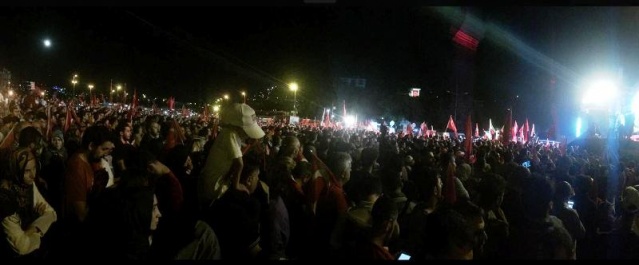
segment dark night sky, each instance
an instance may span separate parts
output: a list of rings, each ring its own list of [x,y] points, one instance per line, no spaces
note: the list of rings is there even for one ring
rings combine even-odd
[[[311,113],[334,101],[333,78],[344,76],[360,76],[369,80],[370,89],[364,93],[371,96],[391,99],[407,92],[409,87],[421,87],[432,96],[441,95],[443,99],[449,87],[453,50],[450,27],[459,26],[459,19],[448,20],[430,8],[417,6],[395,7],[319,7],[115,7],[3,8],[0,12],[0,66],[12,71],[14,79],[42,81],[50,85],[71,86],[69,81],[74,72],[80,74],[80,83],[90,81],[106,93],[110,80],[158,97],[173,95],[180,101],[209,101],[223,93],[238,94],[241,89],[255,94],[273,85],[283,87],[287,82],[296,81],[300,84],[299,97],[305,100]],[[635,86],[636,80],[639,34],[636,30],[639,16],[636,7],[613,8],[595,7],[478,8],[464,8],[485,25],[492,24],[501,31],[485,30],[475,56],[475,98],[485,101],[485,118],[492,117],[494,123],[501,124],[505,107],[514,105],[516,118],[522,121],[526,116],[547,127],[550,119],[549,106],[550,99],[556,100],[560,111],[567,112],[573,108],[579,80],[598,68],[616,71],[622,66],[625,86]],[[550,57],[563,67],[557,78],[557,96],[549,96]],[[46,50],[41,43],[46,36],[52,39],[53,47]],[[529,46],[512,45],[513,37]],[[560,74],[563,70],[574,74],[570,77]]]

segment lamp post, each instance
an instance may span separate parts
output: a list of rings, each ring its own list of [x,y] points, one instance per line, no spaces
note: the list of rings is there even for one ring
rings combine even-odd
[[[246,94],[244,91],[240,93],[242,94],[244,100],[243,103],[246,104]]]
[[[117,87],[117,91],[118,91],[122,90],[122,86],[121,85],[117,85],[116,89]]]
[[[295,114],[297,114],[296,103],[296,95],[298,88],[298,87],[297,83],[293,82],[294,83],[290,83],[289,86],[290,90],[294,92],[294,100],[293,107]]]
[[[89,93],[90,98],[89,99],[91,103],[90,105],[92,105],[93,101],[92,94],[92,90],[94,87],[94,85],[93,84],[89,84],[88,87],[90,94]]]
[[[78,79],[78,75],[76,73],[73,77],[72,81],[71,81],[73,85],[73,93],[74,97],[76,95],[75,90],[75,86],[78,82],[77,77]]]

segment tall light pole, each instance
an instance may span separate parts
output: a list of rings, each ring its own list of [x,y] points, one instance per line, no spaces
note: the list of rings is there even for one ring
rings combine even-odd
[[[243,90],[241,93],[242,97],[243,95],[244,102],[242,103],[246,104],[246,94]]]
[[[298,88],[298,87],[297,83],[293,82],[294,83],[290,83],[289,86],[290,90],[294,92],[294,101],[293,108],[295,112],[295,114],[297,114],[296,103],[296,95]]]
[[[93,101],[92,94],[92,90],[94,87],[94,85],[93,84],[89,84],[88,87],[90,94],[89,93],[90,98],[89,99],[91,103],[90,105],[92,105]]]
[[[75,94],[75,86],[78,82],[77,77],[78,79],[78,75],[76,74],[75,73],[72,80],[73,88],[73,94],[75,97],[76,92]]]
[[[121,85],[117,85],[116,89],[117,87],[117,91],[118,91],[122,90],[122,86]],[[117,94],[116,95],[117,97]]]

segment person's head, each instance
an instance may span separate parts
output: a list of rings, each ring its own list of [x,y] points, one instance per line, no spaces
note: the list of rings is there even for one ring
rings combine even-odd
[[[233,128],[242,136],[245,136],[254,139],[258,139],[263,138],[265,134],[257,122],[257,118],[255,112],[251,107],[246,104],[234,103],[234,104],[227,106],[223,108],[220,114],[220,124],[222,127]]]
[[[566,181],[562,181],[557,183],[556,184],[555,189],[555,193],[554,195],[555,201],[560,202],[567,202],[572,197],[576,194],[575,193],[571,185]]]
[[[10,174],[13,178],[12,180],[17,184],[21,185],[25,187],[33,185],[36,175],[36,159],[31,149],[26,147],[22,147],[14,151],[11,155],[9,163],[9,169]]]
[[[107,128],[103,126],[98,126],[94,125],[86,129],[83,135],[82,139],[81,146],[87,153],[87,157],[90,162],[98,162],[104,157],[111,154],[114,147],[114,141],[111,134]]]
[[[361,164],[363,167],[367,168],[373,166],[376,162],[379,156],[379,152],[377,148],[369,147],[367,147],[362,150],[360,158]]]
[[[51,146],[52,146],[54,150],[60,150],[63,148],[64,144],[64,137],[62,131],[58,130],[55,130],[52,134],[51,142]]]
[[[337,179],[339,181],[343,184],[347,183],[350,179],[351,168],[352,162],[351,156],[347,153],[341,152],[333,153],[329,161],[329,168],[334,175]]]
[[[124,215],[125,229],[129,229],[134,234],[142,236],[149,236],[156,229],[162,215],[158,207],[158,203],[157,198],[152,189],[148,187],[128,187],[122,190],[124,196],[122,201],[124,204],[122,208]]]
[[[251,194],[255,191],[258,186],[260,181],[259,178],[260,171],[259,164],[245,156],[243,160],[244,164],[240,176],[240,183],[246,186]]]
[[[299,140],[296,136],[288,136],[283,139],[282,144],[279,151],[279,155],[281,156],[285,156],[293,158],[297,157],[301,150],[301,144]]]
[[[44,146],[43,138],[41,133],[34,127],[29,126],[22,129],[19,134],[18,143],[19,147],[26,147],[30,148],[35,155],[38,156],[42,153]]]
[[[545,218],[550,214],[551,207],[554,191],[550,183],[544,176],[537,174],[533,174],[531,177],[525,180],[524,189],[522,195],[522,199],[524,210],[526,217],[532,220],[537,220]]]
[[[419,196],[421,200],[426,201],[430,201],[439,202],[442,198],[442,191],[443,183],[437,170],[433,168],[423,167],[419,167],[411,173],[414,180],[415,185],[419,192]]]
[[[131,139],[132,133],[132,129],[130,125],[128,123],[124,122],[119,122],[117,128],[116,127],[116,132],[120,140],[120,141],[129,142]]]
[[[177,175],[181,175],[183,173],[187,175],[190,174],[193,169],[193,165],[192,160],[190,156],[189,148],[187,146],[179,144],[172,148],[167,156],[166,160],[166,164],[169,169]]]
[[[502,202],[506,187],[506,182],[502,176],[495,174],[485,174],[482,178],[479,184],[478,190],[479,194],[479,206],[483,207],[484,209],[489,208],[499,207]]]
[[[158,121],[154,120],[152,120],[148,123],[147,127],[147,131],[148,135],[152,137],[152,138],[156,138],[160,137],[161,127],[161,126]]]
[[[21,111],[18,105],[19,104],[11,104],[10,107],[10,113],[15,117],[20,117],[21,115]]]
[[[399,215],[399,211],[395,202],[390,198],[386,196],[382,196],[376,200],[371,211],[372,233],[373,237],[378,237],[383,239],[384,244],[386,244],[399,235],[400,231],[397,219]]]
[[[297,180],[297,179],[301,180],[302,183],[307,183],[312,177],[313,172],[312,171],[312,166],[309,162],[305,161],[301,161],[296,163],[295,167],[292,172],[293,177]]]

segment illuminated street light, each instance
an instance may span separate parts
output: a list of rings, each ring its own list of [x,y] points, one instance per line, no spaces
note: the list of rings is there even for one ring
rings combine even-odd
[[[46,48],[49,48],[51,45],[51,41],[49,39],[45,39],[44,41],[43,39],[43,43]]]
[[[289,86],[290,90],[294,92],[294,104],[293,108],[296,113],[297,113],[296,104],[296,94],[299,87],[298,87],[297,83],[293,82],[294,83],[290,83]]]
[[[244,104],[246,104],[246,94],[243,90],[241,93],[242,97],[243,95],[244,100]]]
[[[229,99],[229,95],[227,94],[226,94],[223,96],[225,100],[228,100]]]
[[[219,105],[215,105],[214,104],[213,109],[214,112],[218,112],[220,110],[220,106]]]
[[[73,94],[75,97],[76,92],[75,94],[75,87],[78,82],[77,77],[78,79],[78,75],[76,74],[74,74],[72,81],[71,81],[73,85]]]

